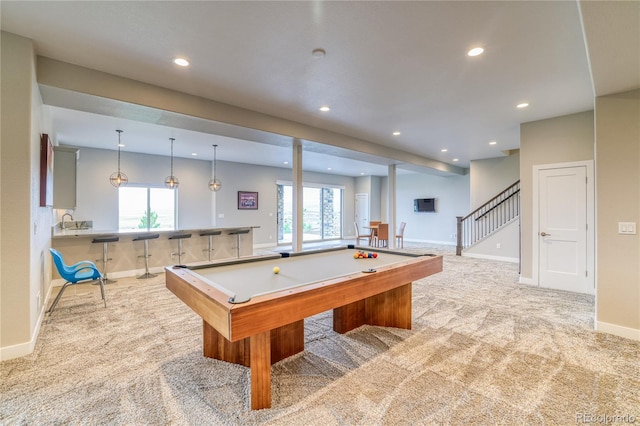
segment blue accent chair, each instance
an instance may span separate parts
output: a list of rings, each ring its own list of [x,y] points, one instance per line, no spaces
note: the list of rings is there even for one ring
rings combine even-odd
[[[56,249],[50,248],[54,263],[61,277],[66,281],[47,312],[47,313],[51,314],[55,308],[58,302],[68,285],[73,284],[77,284],[78,282],[90,280],[99,280],[102,298],[103,299],[105,308],[106,308],[106,298],[104,288],[104,277],[93,262],[87,261],[82,261],[72,265],[67,265],[65,264],[61,253]]]

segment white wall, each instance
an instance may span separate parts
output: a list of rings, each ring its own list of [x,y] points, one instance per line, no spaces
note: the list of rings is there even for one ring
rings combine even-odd
[[[406,241],[415,241],[430,242],[454,245],[456,241],[453,236],[456,232],[456,217],[469,213],[470,187],[469,175],[444,177],[424,174],[411,173],[413,174],[397,175],[396,221],[398,225],[403,221],[407,223],[404,236]],[[436,213],[418,213],[413,211],[413,201],[417,198],[436,198]]]

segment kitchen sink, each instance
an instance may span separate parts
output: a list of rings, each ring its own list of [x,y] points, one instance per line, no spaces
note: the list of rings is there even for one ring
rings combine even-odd
[[[65,230],[86,230],[92,228],[92,221],[67,221],[61,223],[61,228]]]

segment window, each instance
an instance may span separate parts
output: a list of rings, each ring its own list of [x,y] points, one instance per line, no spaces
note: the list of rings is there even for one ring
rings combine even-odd
[[[139,229],[144,230],[159,229],[167,229],[171,230],[176,228],[176,198],[177,190],[160,187],[129,186],[119,188],[119,230],[132,230]]]
[[[331,187],[320,185],[303,185],[303,241],[313,241],[342,238],[342,208],[343,188]],[[290,243],[292,239],[292,186],[288,184],[278,184],[278,243]]]

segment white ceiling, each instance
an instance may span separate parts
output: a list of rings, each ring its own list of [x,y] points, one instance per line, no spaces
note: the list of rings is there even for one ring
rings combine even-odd
[[[461,167],[468,167],[471,160],[501,156],[506,151],[519,148],[519,123],[594,109],[594,86],[598,95],[640,87],[638,20],[640,15],[640,2],[509,1],[387,2],[256,1],[222,2],[153,1],[137,2],[27,2],[1,1],[1,29],[33,39],[37,54],[317,127]],[[212,143],[218,144],[218,160],[247,162],[247,151],[256,163],[281,167],[292,155],[287,147],[234,139],[54,107],[51,112],[60,143],[115,149],[116,128],[122,128],[125,150],[169,155],[169,137],[175,137],[175,155],[189,157],[195,151],[201,159],[212,159]],[[392,159],[361,157],[343,149],[334,155],[304,152],[305,169],[350,175],[385,174]],[[190,59],[190,68],[179,68],[170,62],[178,55]],[[473,46],[483,46],[486,53],[473,59],[465,54]],[[311,54],[316,47],[326,50],[326,56],[318,59]],[[531,105],[522,111],[514,106],[525,101]],[[332,107],[328,114],[318,111],[323,104]],[[355,164],[335,156],[360,158]]]

